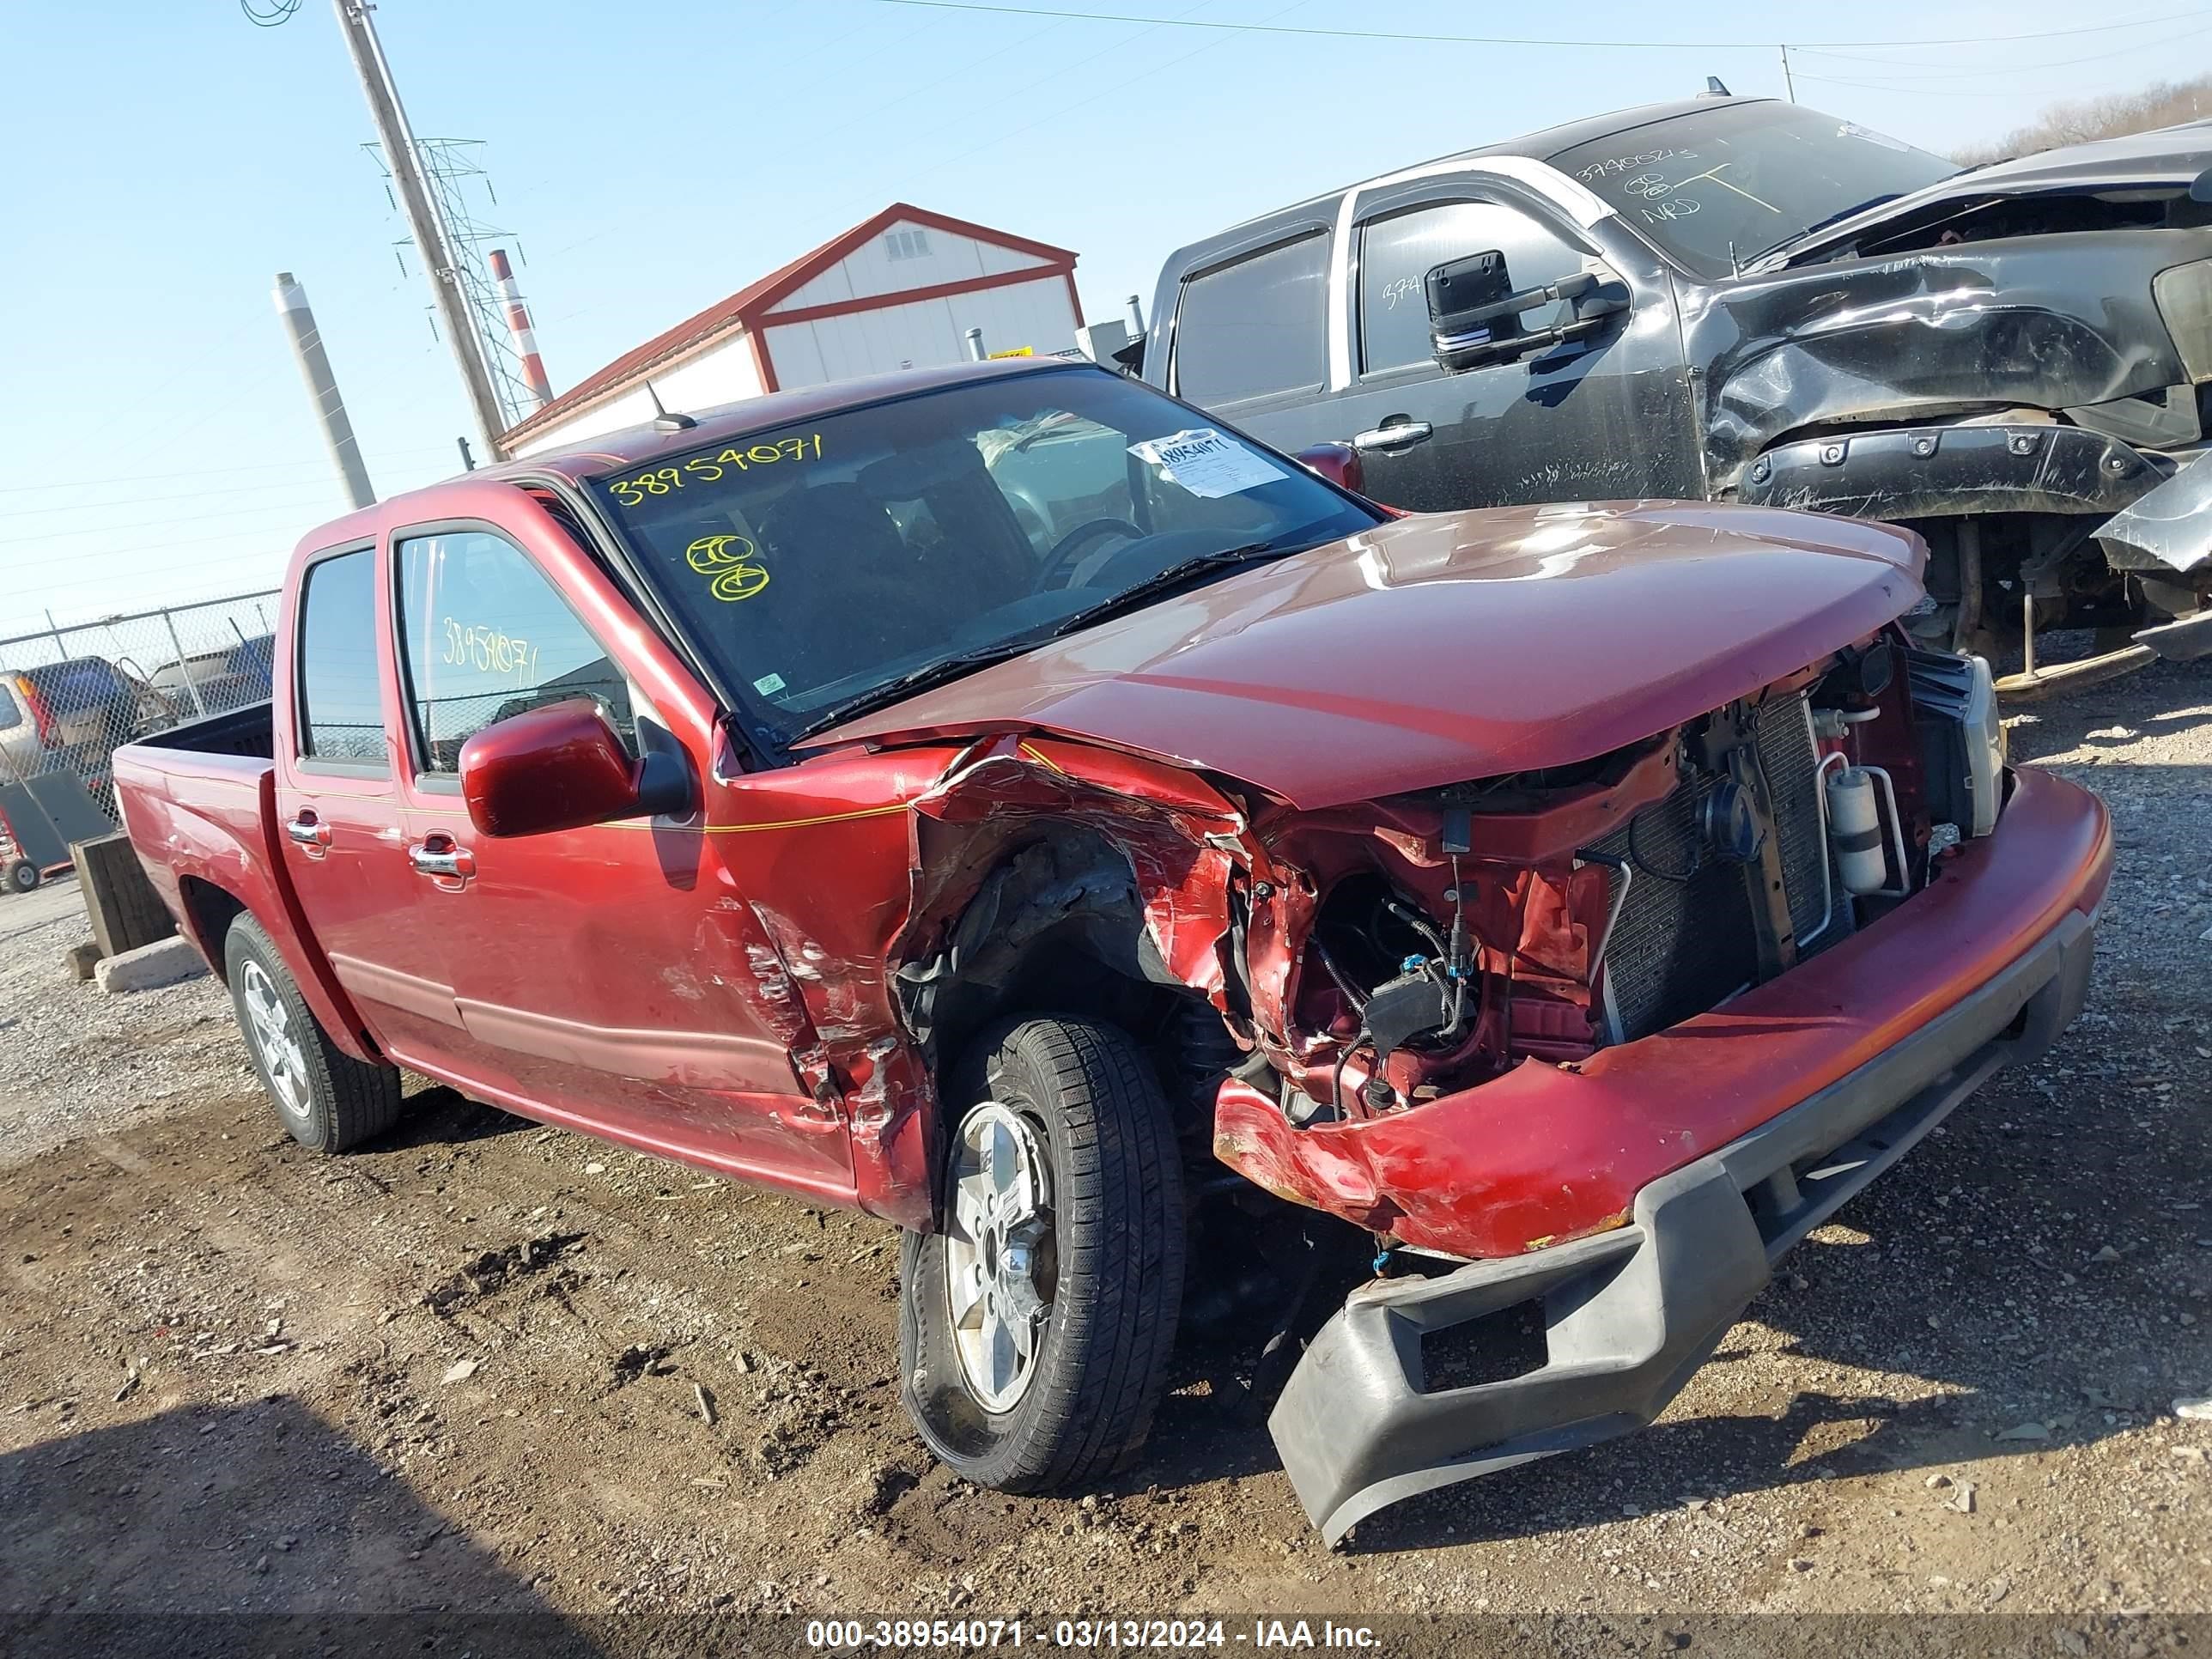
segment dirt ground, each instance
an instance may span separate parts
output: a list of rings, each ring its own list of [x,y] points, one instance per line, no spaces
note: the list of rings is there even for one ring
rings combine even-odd
[[[82,922],[1,905],[0,1123],[0,1610],[17,1632],[65,1632],[74,1650],[189,1648],[160,1614],[527,1613],[619,1649],[625,1632],[752,1615],[1387,1614],[2030,1614],[2031,1652],[2143,1651],[2191,1640],[2168,1616],[2212,1612],[2212,1423],[2175,1417],[2176,1397],[2212,1394],[2212,672],[2159,669],[2014,724],[2015,751],[2099,789],[2116,813],[2122,846],[2091,1011],[2041,1066],[2000,1079],[1796,1255],[1658,1425],[1641,1436],[1499,1475],[1386,1512],[1334,1554],[1319,1545],[1276,1465],[1250,1380],[1255,1332],[1233,1319],[1194,1331],[1144,1462],[1115,1487],[1079,1502],[1008,1498],[949,1480],[909,1433],[895,1398],[894,1236],[881,1228],[511,1118],[428,1087],[389,1144],[332,1161],[291,1145],[255,1089],[212,981],[117,999],[63,981],[58,962]],[[1192,1297],[1219,1289],[1194,1255]],[[361,1645],[325,1622],[325,1652]]]

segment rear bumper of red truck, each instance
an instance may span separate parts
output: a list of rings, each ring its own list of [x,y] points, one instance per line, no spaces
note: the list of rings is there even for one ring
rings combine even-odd
[[[1529,1063],[1497,1081],[1389,1118],[1304,1131],[1260,1127],[1253,1103],[1225,1097],[1216,1143],[1231,1163],[1267,1171],[1279,1191],[1318,1176],[1328,1183],[1328,1208],[1394,1228],[1401,1239],[1483,1259],[1437,1277],[1381,1280],[1356,1291],[1312,1343],[1274,1409],[1269,1426],[1303,1504],[1332,1544],[1360,1518],[1407,1496],[1624,1433],[1650,1422],[1695,1371],[1789,1249],[1900,1158],[2000,1067],[2040,1055],[2083,1006],[2111,856],[2110,823],[2094,796],[2045,774],[2022,772],[1996,834],[1956,849],[1928,889],[1863,933],[1713,1012],[1595,1056],[1576,1073]],[[1482,1350],[1485,1320],[1541,1327],[1541,1362],[1498,1379],[1431,1388],[1424,1352],[1444,1333]],[[1323,1149],[1285,1139],[1330,1134]]]

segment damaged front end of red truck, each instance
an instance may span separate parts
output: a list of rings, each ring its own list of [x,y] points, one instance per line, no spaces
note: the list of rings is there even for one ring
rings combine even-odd
[[[1917,543],[1904,532],[1796,517],[1655,505],[1401,521],[1261,590],[1222,584],[1158,657],[1116,659],[1111,682],[1067,658],[1006,665],[830,738],[881,742],[981,726],[988,702],[1028,703],[1024,728],[977,732],[935,787],[918,797],[915,901],[892,954],[907,1030],[927,1045],[1027,994],[1050,1004],[1091,994],[1081,973],[1040,994],[1050,940],[1114,978],[1182,993],[1181,1018],[1161,1041],[1205,1086],[1205,1135],[1218,1161],[1272,1194],[1365,1228],[1404,1267],[1358,1290],[1315,1338],[1270,1419],[1278,1448],[1310,1516],[1333,1542],[1364,1515],[1413,1492],[1590,1443],[1646,1424],[1681,1387],[1791,1246],[1899,1158],[1999,1066],[2039,1054],[2082,1006],[2111,839],[2094,799],[2047,775],[2009,770],[1986,665],[1917,648],[1895,621],[1916,598]],[[1325,615],[1338,651],[1300,660],[1296,635]],[[1358,641],[1392,620],[1406,654],[1394,665]]]

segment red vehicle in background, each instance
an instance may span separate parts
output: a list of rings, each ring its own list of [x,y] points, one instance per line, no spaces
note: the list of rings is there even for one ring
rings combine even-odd
[[[1393,1262],[1322,1328],[1274,1408],[1274,1435],[1307,1509],[1330,1537],[1401,1495],[1628,1430],[1661,1409],[1790,1249],[2002,1065],[2040,1053],[2081,1006],[2112,843],[2094,797],[2005,762],[1985,665],[1912,647],[1897,623],[1920,596],[1917,538],[1866,523],[1699,503],[1575,504],[1398,519],[1162,394],[1091,367],[988,364],[775,395],[401,495],[308,536],[289,573],[271,702],[118,751],[115,774],[132,840],[187,933],[224,973],[283,1121],[307,1146],[343,1151],[394,1122],[402,1066],[521,1114],[882,1218],[902,1228],[902,1395],[931,1449],[978,1483],[1037,1491],[1093,1479],[1143,1442],[1199,1252],[1279,1199],[1343,1217]],[[1531,1310],[1544,1341],[1517,1364],[1493,1363]]]

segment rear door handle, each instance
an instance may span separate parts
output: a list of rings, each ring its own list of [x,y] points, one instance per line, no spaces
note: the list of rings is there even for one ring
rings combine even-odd
[[[1428,422],[1402,421],[1386,424],[1355,434],[1351,441],[1354,447],[1363,453],[1393,452],[1410,447],[1429,440],[1433,434],[1433,425]]]
[[[286,822],[284,826],[287,836],[296,843],[313,848],[328,847],[331,838],[331,829],[310,811],[303,811],[294,818]]]
[[[433,877],[465,880],[474,874],[476,870],[472,854],[469,850],[446,842],[409,844],[407,853],[410,866],[416,872]]]

